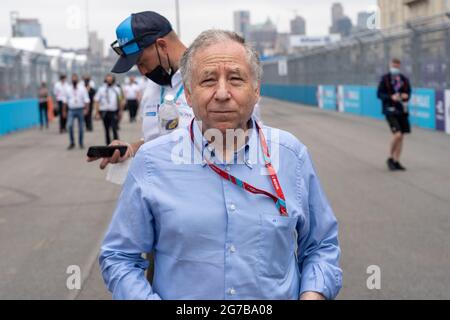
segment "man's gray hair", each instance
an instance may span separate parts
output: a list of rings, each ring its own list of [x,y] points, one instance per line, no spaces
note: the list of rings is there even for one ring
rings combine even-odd
[[[202,32],[197,38],[196,38],[183,55],[180,64],[180,69],[184,83],[191,92],[191,84],[192,72],[194,68],[193,63],[193,58],[200,49],[203,49],[212,45],[228,41],[232,41],[241,44],[245,50],[247,58],[253,78],[255,87],[260,84],[262,77],[262,68],[258,53],[240,36],[235,32],[213,29]]]

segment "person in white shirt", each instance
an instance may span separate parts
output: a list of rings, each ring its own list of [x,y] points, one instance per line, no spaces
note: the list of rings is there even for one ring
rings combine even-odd
[[[62,74],[61,74],[59,78],[60,80],[56,82],[53,89],[53,93],[57,102],[57,105],[55,115],[59,115],[59,119],[60,133],[63,133],[67,131],[66,128],[66,120],[65,116],[66,114],[66,110],[64,110],[66,93],[67,89],[69,85],[66,80],[66,75]]]
[[[102,119],[104,124],[106,145],[111,144],[110,131],[112,131],[114,140],[119,140],[118,129],[118,125],[119,121],[122,116],[122,111],[123,101],[120,88],[115,83],[115,77],[110,74],[106,76],[104,85],[100,87],[94,98],[96,114],[95,116],[96,120]]]
[[[74,135],[73,124],[75,119],[78,119],[79,133],[79,146],[82,150],[84,147],[83,143],[84,125],[84,116],[88,111],[88,105],[90,101],[87,91],[83,83],[79,82],[78,74],[72,74],[72,82],[70,86],[68,86],[65,97],[64,102],[67,107],[68,111],[68,123],[67,123],[69,130],[70,144],[68,150],[72,150],[75,146],[74,139]]]
[[[140,104],[142,121],[142,138],[138,141],[131,144],[117,140],[113,141],[110,145],[124,145],[128,146],[126,153],[122,158],[117,150],[111,158],[103,158],[99,168],[104,169],[110,163],[124,162],[133,156],[144,143],[156,138],[162,134],[159,129],[158,110],[166,95],[170,94],[174,96],[180,116],[179,127],[187,126],[194,115],[192,109],[187,105],[179,65],[182,56],[187,48],[179,39],[166,18],[154,12],[147,11],[131,15],[120,24],[116,31],[118,40],[128,38],[129,43],[114,49],[117,53],[121,52],[120,57],[111,72],[122,73],[128,72],[135,64],[140,73],[150,80],[146,84]],[[150,282],[153,275],[153,259],[148,255],[150,265],[147,275]],[[99,158],[88,158],[88,162],[95,161]]]
[[[160,136],[160,132],[158,120],[158,108],[166,95],[171,94],[176,98],[176,103],[179,107],[180,119],[179,127],[188,125],[193,116],[192,110],[187,104],[184,94],[184,90],[179,69],[179,62],[183,54],[187,49],[172,29],[170,22],[162,16],[154,12],[147,11],[132,15],[123,21],[117,28],[116,32],[118,40],[128,38],[128,44],[124,42],[121,46],[112,48],[121,55],[111,72],[117,73],[127,73],[135,64],[141,74],[150,80],[145,82],[145,87],[140,104],[142,120],[142,138],[138,141],[131,143],[115,140],[110,144],[115,145],[128,145],[127,153],[121,158],[118,150],[111,158],[103,158],[99,168],[104,169],[110,163],[124,162],[135,154],[142,144]],[[98,160],[98,158],[88,158],[89,162]]]
[[[140,87],[138,83],[137,84],[136,79],[134,76],[130,76],[130,79],[128,84],[124,85],[124,93],[126,100],[126,108],[128,109],[130,117],[130,122],[135,122],[138,108],[139,102],[141,98],[140,93]]]

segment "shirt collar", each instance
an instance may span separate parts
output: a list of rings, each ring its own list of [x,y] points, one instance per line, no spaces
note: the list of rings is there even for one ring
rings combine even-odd
[[[181,84],[182,80],[181,72],[179,68],[174,74],[172,77],[171,82],[171,86],[172,88],[176,88]]]
[[[253,116],[249,121],[248,125],[249,135],[246,143],[235,153],[234,160],[232,164],[244,164],[251,169],[253,168],[253,162],[250,156],[250,151],[255,149],[257,141],[257,136],[255,120],[254,121]],[[194,141],[197,146],[201,146],[202,150],[201,150],[203,159],[202,163],[203,168],[207,163],[204,159],[211,159],[212,162],[221,163],[218,159],[214,157],[214,152],[213,148],[209,144],[208,140],[204,138],[197,121],[195,120],[193,125]]]

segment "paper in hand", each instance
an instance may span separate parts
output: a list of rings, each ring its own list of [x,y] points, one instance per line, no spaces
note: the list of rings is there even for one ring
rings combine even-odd
[[[115,164],[111,164],[108,166],[108,170],[106,178],[106,180],[110,182],[115,184],[122,185],[125,181],[131,163],[131,159],[129,159],[125,161],[120,163]]]

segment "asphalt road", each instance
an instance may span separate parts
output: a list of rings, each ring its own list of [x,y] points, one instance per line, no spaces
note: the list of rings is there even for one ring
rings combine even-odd
[[[413,128],[413,134],[406,138],[403,162],[409,170],[405,172],[388,172],[385,162],[388,156],[390,133],[386,122],[331,112],[265,99],[263,106],[263,117],[267,125],[282,128],[295,134],[310,150],[323,186],[340,224],[340,240],[342,252],[341,266],[344,273],[344,284],[339,299],[450,299],[450,204],[450,136],[428,130]],[[367,286],[368,266],[379,266],[381,274],[381,290],[369,290]]]
[[[308,146],[323,186],[340,223],[341,265],[344,272],[344,286],[339,295],[340,299],[450,299],[450,183],[450,137],[440,133],[414,128],[413,134],[406,139],[404,162],[409,171],[390,173],[385,166],[390,136],[387,124],[381,121],[330,112],[265,98],[262,102],[262,114],[266,124],[290,131]],[[98,169],[98,165],[85,163],[85,150],[66,151],[68,136],[57,134],[57,126],[55,122],[47,132],[33,129],[0,137],[0,299],[110,299],[100,276],[97,261],[99,245],[110,220],[120,188],[105,181],[106,173]],[[66,284],[68,277],[67,268],[73,265],[80,266],[82,281],[81,290],[69,290]],[[368,290],[366,283],[368,266],[377,265],[381,272],[381,290]],[[120,130],[121,138],[128,140],[139,138],[139,125],[125,122]],[[97,122],[95,132],[86,134],[85,146],[104,143],[102,125]]]

